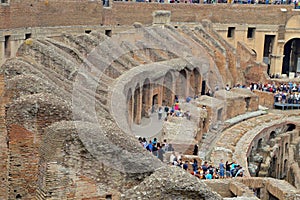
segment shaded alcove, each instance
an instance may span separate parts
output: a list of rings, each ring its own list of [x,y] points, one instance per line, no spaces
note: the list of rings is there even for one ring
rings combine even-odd
[[[299,38],[295,38],[290,40],[284,45],[284,56],[282,66],[282,74],[286,74],[288,75],[291,73],[289,72],[294,72],[295,74],[300,73],[300,40]]]
[[[201,87],[201,76],[199,72],[195,67],[192,72],[191,70],[190,81],[190,86],[191,90],[190,95],[198,95],[200,93]]]
[[[171,73],[169,72],[168,71],[164,78],[163,85],[163,90],[162,94],[163,98],[161,99],[163,99],[163,103],[168,106],[172,106],[173,102],[174,104],[174,100],[173,83],[173,78]]]
[[[180,98],[184,98],[186,97],[187,81],[187,74],[185,69],[184,69],[180,71],[176,81],[176,95]]]

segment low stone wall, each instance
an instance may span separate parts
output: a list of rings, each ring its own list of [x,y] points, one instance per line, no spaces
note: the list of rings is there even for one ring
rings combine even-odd
[[[285,181],[272,178],[247,177],[246,177],[241,178],[226,179],[222,179],[204,180],[203,182],[214,190],[218,192],[224,199],[253,199],[270,200],[270,194],[274,196],[280,200],[293,200],[298,199],[299,191],[294,187]],[[260,190],[259,199],[255,194],[254,190]]]
[[[273,93],[257,90],[252,91],[259,97],[259,105],[261,105],[268,108],[273,108],[274,102],[274,95]]]

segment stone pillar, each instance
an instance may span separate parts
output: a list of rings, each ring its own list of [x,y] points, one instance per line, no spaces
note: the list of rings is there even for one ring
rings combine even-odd
[[[2,65],[4,63],[5,59],[5,48],[4,50],[5,43],[4,45],[5,42],[4,37],[0,37],[0,65]]]
[[[278,51],[277,54],[271,54],[270,63],[271,63],[270,68],[270,74],[282,74],[282,66],[284,55],[284,45],[285,41],[283,40],[279,40],[278,43],[277,47]]]
[[[193,71],[189,72],[191,71],[187,71],[186,84],[186,90],[185,97],[190,96],[194,97],[192,96],[194,96],[193,92],[194,94],[194,89],[196,82],[195,77],[195,73],[193,76],[194,80],[192,81],[194,81],[194,85],[192,85],[190,81],[191,81],[191,76],[193,73]]]
[[[135,117],[134,115],[134,121],[136,124],[140,124],[141,122],[142,105],[142,99],[141,88],[139,87],[137,88],[136,89],[134,93],[134,109],[136,109],[134,113]]]
[[[128,93],[127,99],[128,113],[128,123],[131,128],[131,125],[133,122],[134,105],[134,103],[133,94],[131,90]]]

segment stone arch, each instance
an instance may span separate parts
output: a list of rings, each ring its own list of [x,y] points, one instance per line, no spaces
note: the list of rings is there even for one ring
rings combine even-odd
[[[270,139],[274,139],[276,136],[276,132],[274,131],[273,130],[270,134],[269,140]]]
[[[286,74],[288,75],[290,74],[299,72],[300,74],[300,38],[292,38],[285,43],[284,48],[284,56],[282,64],[282,74]]]
[[[140,84],[138,83],[135,88],[134,95],[134,99],[133,106],[134,104],[133,113],[133,119],[134,123],[139,124],[140,124],[141,120],[141,106],[142,108],[141,99],[141,93]]]
[[[199,69],[195,68],[191,71],[190,78],[190,87],[192,91],[193,92],[189,94],[198,95],[201,91],[201,84],[202,80],[201,75],[198,70]]]
[[[262,144],[263,140],[261,137],[258,141],[257,146],[257,150],[261,149],[262,148]]]
[[[168,71],[164,77],[163,84],[163,94],[162,92],[163,99],[162,97],[163,101],[163,105],[164,104],[168,106],[171,106],[174,102],[173,81],[173,77],[170,71]]]
[[[296,127],[296,125],[294,124],[287,124],[287,128],[286,132],[293,131]]]
[[[128,124],[130,125],[132,123],[133,119],[133,99],[132,90],[130,87],[129,90],[128,90],[126,99],[127,105],[127,114]]]
[[[176,80],[176,95],[180,98],[185,98],[187,93],[186,88],[187,90],[187,73],[185,69],[183,69],[179,71],[179,74]]]
[[[150,79],[148,78],[146,78],[143,84],[142,91],[142,114],[141,112],[142,117],[149,117],[148,114],[150,112],[148,112],[151,107],[151,86]]]

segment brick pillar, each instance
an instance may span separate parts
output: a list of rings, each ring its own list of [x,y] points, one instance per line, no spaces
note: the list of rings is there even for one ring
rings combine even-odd
[[[4,45],[5,42],[4,37],[0,37],[0,65],[2,65],[4,63],[5,59],[5,47],[4,49],[5,43]]]
[[[279,40],[277,49],[279,49],[279,53],[278,51],[277,54],[272,54],[270,60],[271,65],[270,66],[270,74],[282,74],[282,66],[284,55],[284,41],[280,41]]]
[[[188,70],[187,74],[186,83],[186,90],[185,97],[189,96],[193,96],[193,92],[194,88],[193,84],[191,84],[191,80],[193,80],[190,78],[194,78],[193,76],[193,72],[189,72]]]
[[[9,199],[15,199],[18,197],[24,199],[33,199],[35,195],[37,184],[38,171],[39,157],[40,136],[34,133],[27,130],[23,127],[18,125],[11,125],[9,131],[9,152],[10,156],[9,161],[9,172],[10,176],[9,185]]]

